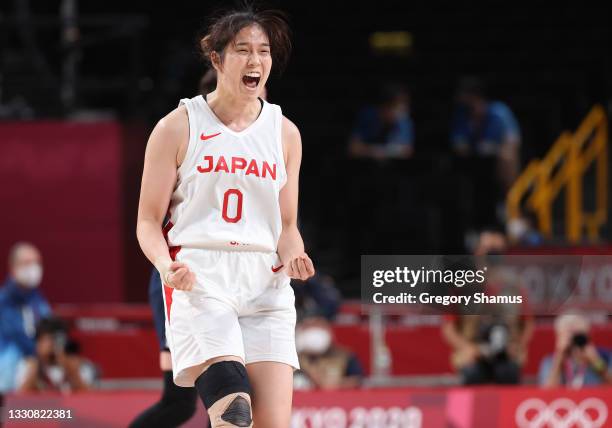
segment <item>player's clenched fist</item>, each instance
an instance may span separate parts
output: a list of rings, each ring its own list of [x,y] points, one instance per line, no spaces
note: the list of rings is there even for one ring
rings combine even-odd
[[[191,291],[195,284],[195,275],[189,268],[187,264],[180,262],[173,261],[171,262],[165,262],[155,263],[164,284],[174,289],[186,291]]]
[[[314,266],[312,261],[306,253],[302,253],[301,255],[290,258],[288,262],[285,263],[286,269],[286,273],[290,278],[302,280],[304,281],[313,276],[315,272]]]
[[[195,274],[191,272],[189,268],[185,263],[179,262],[172,262],[167,273],[166,272],[165,281],[166,285],[179,290],[189,291],[193,289],[195,282]]]

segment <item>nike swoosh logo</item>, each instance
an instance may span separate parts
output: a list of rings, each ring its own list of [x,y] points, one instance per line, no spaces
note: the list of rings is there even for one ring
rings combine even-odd
[[[205,135],[204,133],[201,133],[200,139],[203,141],[210,139],[217,136],[221,134],[219,131],[218,133],[209,135]]]
[[[282,263],[281,265],[275,268],[273,265],[271,268],[272,272],[276,273],[277,272],[283,268],[284,266]]]

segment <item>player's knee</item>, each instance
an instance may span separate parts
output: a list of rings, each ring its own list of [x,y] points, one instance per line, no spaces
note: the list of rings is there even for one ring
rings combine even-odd
[[[212,365],[196,380],[195,385],[208,411],[209,417],[213,428],[252,427],[252,412],[250,394],[251,390],[245,367],[241,363],[234,361],[222,361]]]
[[[243,393],[230,394],[216,401],[208,410],[212,428],[252,427],[252,412],[250,400],[250,395]]]

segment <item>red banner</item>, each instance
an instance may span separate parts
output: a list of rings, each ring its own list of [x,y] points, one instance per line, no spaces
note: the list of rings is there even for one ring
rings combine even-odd
[[[497,427],[539,428],[555,428],[559,427],[594,428],[608,427],[612,426],[612,419],[609,413],[612,409],[612,389],[607,389],[590,388],[578,391],[568,390],[561,392],[555,390],[545,391],[538,389],[527,390],[523,389],[506,391],[503,395],[503,399],[499,399],[499,415]]]
[[[445,426],[445,412],[447,396],[444,392],[436,391],[395,389],[397,390],[370,390],[323,392],[296,392],[294,398],[294,407],[291,424],[292,428],[389,427],[397,427],[416,428],[424,426]]]
[[[345,391],[311,392],[299,391],[294,393],[294,406],[290,428],[509,428],[605,428],[611,426],[612,387],[590,388],[577,391],[563,389],[547,390],[523,387],[483,387],[478,388],[424,389],[380,389]],[[112,428],[124,427],[141,411],[159,399],[159,392],[121,392],[96,392],[68,395],[8,396],[1,416],[7,428],[32,427],[53,428],[62,426]],[[206,417],[200,403],[196,416],[182,428],[205,427]],[[41,410],[50,410],[43,419]]]
[[[3,208],[0,212],[2,231],[0,235],[0,281],[4,276],[9,247],[17,241],[29,240],[41,249],[44,263],[44,277],[40,288],[52,303],[67,302],[117,302],[123,300],[121,195],[120,128],[115,122],[81,123],[61,122],[20,122],[0,124],[0,145],[3,154],[0,158],[0,197]]]

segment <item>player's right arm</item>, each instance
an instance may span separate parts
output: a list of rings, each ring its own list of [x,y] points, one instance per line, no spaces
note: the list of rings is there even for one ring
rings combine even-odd
[[[184,290],[191,290],[195,281],[194,275],[189,269],[186,264],[172,261],[170,256],[168,247],[162,232],[162,225],[177,178],[177,169],[183,161],[189,141],[189,123],[185,106],[180,106],[158,122],[151,134],[146,149],[138,211],[137,228],[137,237],[141,248],[146,257],[153,263],[160,273],[164,283],[177,289]]]

